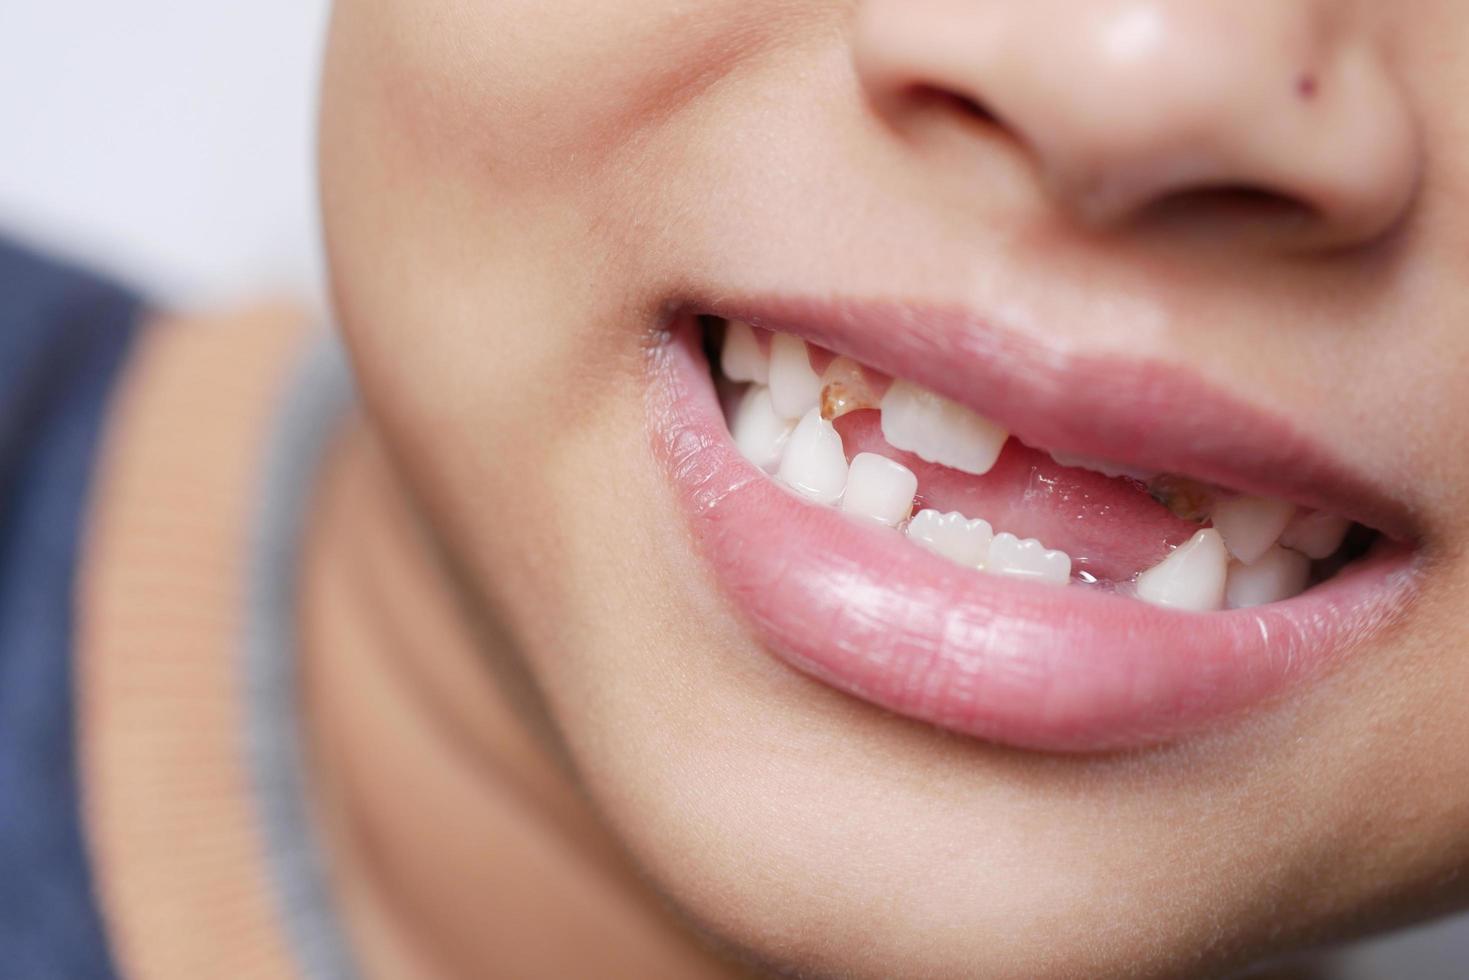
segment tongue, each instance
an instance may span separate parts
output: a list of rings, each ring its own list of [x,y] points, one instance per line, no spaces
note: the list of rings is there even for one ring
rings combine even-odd
[[[1072,556],[1074,570],[1088,572],[1102,582],[1124,582],[1161,561],[1173,546],[1186,542],[1200,526],[1179,518],[1152,498],[1140,483],[1059,465],[1049,456],[1010,439],[992,471],[980,478],[924,460],[890,446],[881,434],[879,413],[859,410],[835,421],[850,458],[861,452],[874,452],[898,461],[913,471],[918,479],[917,507],[959,512],[970,518],[984,518],[999,532],[1006,531],[1023,538],[1037,538],[1048,547],[1062,549]]]

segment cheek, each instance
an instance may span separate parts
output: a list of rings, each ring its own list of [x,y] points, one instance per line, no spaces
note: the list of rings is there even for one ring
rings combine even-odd
[[[325,74],[321,142],[325,223],[340,312],[360,357],[394,362],[383,378],[435,377],[440,401],[464,387],[482,387],[487,382],[554,384],[591,358],[613,355],[631,336],[619,327],[641,317],[646,296],[630,295],[626,284],[645,280],[627,267],[641,260],[613,215],[649,215],[653,209],[636,150],[649,128],[687,104],[751,34],[738,23],[763,5],[722,1],[675,5],[641,2],[594,5],[534,2],[472,3],[361,0],[336,8]]]
[[[589,542],[634,539],[640,494],[631,477],[648,473],[641,412],[641,343],[656,314],[647,277],[628,273],[627,247],[601,238],[619,234],[599,210],[640,213],[626,173],[637,171],[629,157],[648,128],[686,104],[754,36],[746,24],[765,5],[733,2],[608,4],[415,2],[340,4],[335,12],[324,85],[321,147],[325,224],[337,305],[366,399],[425,496],[485,569],[496,569],[507,607],[529,610],[527,628],[555,619],[547,611],[608,563]],[[537,571],[560,569],[548,582]]]
[[[668,204],[652,199],[680,128],[669,121],[757,49],[780,41],[790,20],[815,16],[807,4],[714,0],[673,5],[645,0],[609,4],[358,0],[335,9],[325,74],[321,142],[324,214],[336,304],[368,400],[378,416],[400,434],[401,451],[422,458],[421,473],[443,472],[446,483],[464,479],[487,509],[507,511],[529,497],[549,506],[548,488],[572,439],[597,427],[612,401],[639,406],[640,346],[668,286],[648,269],[659,261],[654,249],[630,246],[638,226],[669,223]],[[816,14],[841,16],[844,4],[818,4]],[[449,476],[472,465],[491,472]],[[590,458],[611,458],[602,444]]]
[[[800,5],[744,0],[704,0],[675,4],[638,0],[599,4],[521,0],[491,3],[444,0],[380,0],[349,5],[337,14],[333,41],[354,51],[356,93],[386,116],[409,152],[464,171],[497,186],[581,180],[620,146],[636,142],[648,129],[667,120],[757,49],[781,37],[782,23],[797,16],[783,8]]]

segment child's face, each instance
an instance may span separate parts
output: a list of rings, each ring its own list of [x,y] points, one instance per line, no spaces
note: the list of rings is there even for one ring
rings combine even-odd
[[[1199,969],[1369,926],[1382,915],[1463,901],[1469,814],[1469,507],[1469,99],[1469,6],[1455,0],[1379,3],[1321,0],[626,0],[608,2],[344,0],[336,11],[324,108],[323,191],[340,314],[369,404],[426,510],[536,686],[592,798],[656,884],[696,922],[766,961],[819,974],[1041,976]],[[885,528],[785,494],[730,449],[689,324],[675,312],[740,316],[945,392],[1043,448],[1088,452],[1356,517],[1415,548],[1387,547],[1302,596],[1254,611],[1174,613],[1084,583],[1050,586],[958,568]],[[1121,589],[1193,534],[1138,489],[1031,454],[997,467],[1021,479],[987,492],[975,476],[913,468],[998,530],[1029,531]],[[1200,565],[1167,585],[1209,603],[1211,570]]]

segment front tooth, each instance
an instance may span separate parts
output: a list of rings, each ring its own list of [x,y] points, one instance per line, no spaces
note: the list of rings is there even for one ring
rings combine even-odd
[[[1291,521],[1295,508],[1293,504],[1284,501],[1258,497],[1241,496],[1216,503],[1212,513],[1212,523],[1222,536],[1227,549],[1240,561],[1249,564],[1259,559],[1278,539]]]
[[[769,383],[775,410],[786,418],[799,419],[819,404],[822,384],[820,379],[811,366],[806,344],[797,337],[775,333],[772,337],[769,370]]]
[[[992,525],[981,519],[970,520],[958,512],[941,513],[931,509],[923,509],[909,522],[906,533],[910,540],[952,561],[970,568],[980,568],[988,562],[993,536]]]
[[[1199,531],[1190,541],[1178,547],[1159,564],[1141,574],[1135,587],[1139,598],[1156,605],[1194,611],[1214,611],[1223,607],[1229,554],[1219,531],[1211,528]]]
[[[1350,520],[1320,511],[1312,511],[1299,514],[1286,529],[1279,540],[1282,546],[1301,553],[1312,559],[1324,559],[1335,553],[1341,546],[1351,526]]]
[[[918,479],[909,469],[896,462],[874,453],[860,453],[852,460],[841,507],[843,511],[875,520],[894,528],[910,516]]]
[[[741,321],[728,321],[721,352],[720,363],[722,372],[727,379],[737,382],[750,382],[761,385],[769,383],[769,363],[767,355],[762,351],[751,326]]]
[[[1250,608],[1294,597],[1304,591],[1309,581],[1311,559],[1304,555],[1278,546],[1273,546],[1252,564],[1232,563],[1228,573],[1226,592],[1226,606],[1231,609]]]
[[[841,438],[831,423],[821,418],[818,409],[812,408],[802,418],[790,435],[780,461],[778,479],[803,496],[818,503],[835,504],[842,496],[848,479],[848,467]]]
[[[823,418],[833,420],[855,411],[878,408],[879,404],[870,381],[860,365],[845,356],[838,356],[830,364],[821,377],[821,406]]]
[[[796,424],[779,415],[773,408],[769,388],[753,385],[745,394],[734,415],[732,433],[735,444],[745,458],[768,472],[773,472],[778,468],[784,448]]]
[[[993,467],[1008,437],[1008,433],[987,419],[954,402],[911,382],[895,380],[881,401],[883,435],[893,447],[912,452],[925,460],[976,475],[984,475]]]
[[[1063,585],[1070,581],[1072,559],[1065,551],[1049,550],[1037,539],[1020,539],[1008,532],[995,535],[985,571],[1008,576],[1033,579]]]

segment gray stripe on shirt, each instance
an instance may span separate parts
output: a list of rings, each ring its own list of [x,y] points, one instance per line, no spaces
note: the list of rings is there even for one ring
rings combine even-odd
[[[336,338],[328,335],[304,359],[290,385],[269,437],[259,507],[251,530],[242,667],[245,708],[244,749],[265,848],[267,871],[289,948],[305,977],[317,980],[357,977],[349,945],[331,898],[324,853],[318,842],[307,791],[307,765],[300,714],[297,611],[302,545],[316,480],[334,434],[354,399],[350,373]]]

